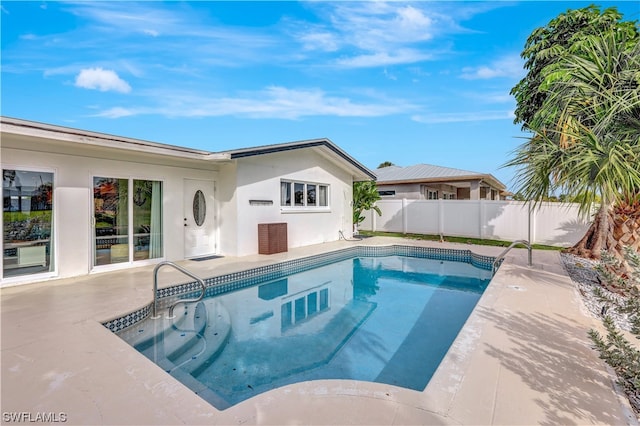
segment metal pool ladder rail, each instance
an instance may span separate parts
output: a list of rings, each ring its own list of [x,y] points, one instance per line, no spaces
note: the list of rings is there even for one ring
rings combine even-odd
[[[530,243],[526,240],[516,240],[509,245],[503,252],[496,257],[493,263],[492,270],[492,275],[495,274],[500,263],[504,258],[509,251],[517,245],[521,244],[526,246],[528,250],[528,266],[531,267],[532,265],[532,248]]]
[[[159,269],[164,266],[171,266],[184,274],[196,280],[201,285],[202,289],[201,295],[197,298],[191,299],[180,299],[173,303],[169,308],[167,319],[174,319],[173,311],[176,305],[180,303],[190,303],[197,302],[203,299],[206,291],[206,286],[204,280],[182,267],[170,261],[163,261],[156,265],[154,269],[153,305],[152,306],[152,318],[155,319],[162,317],[157,314],[157,298],[158,276]]]

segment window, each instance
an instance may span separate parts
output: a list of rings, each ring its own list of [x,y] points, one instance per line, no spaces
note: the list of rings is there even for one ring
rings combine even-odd
[[[94,177],[93,183],[94,197],[94,221],[95,225],[94,234],[94,266],[127,262],[162,257],[163,253],[162,234],[162,182],[149,180],[127,179],[103,177]]]
[[[395,190],[382,190],[377,192],[380,194],[378,195],[383,196],[395,196],[396,192]]]
[[[438,190],[432,189],[427,186],[421,186],[420,189],[421,195],[425,198],[423,199],[432,200],[436,200],[439,198],[439,194]]]
[[[197,227],[201,227],[204,223],[206,215],[206,200],[204,194],[201,190],[197,190],[194,195],[193,204],[193,213],[194,221]]]
[[[291,206],[291,182],[281,182],[281,206]]]
[[[324,206],[322,207],[328,206],[328,187],[325,185],[319,185],[318,190],[318,200],[319,206]]]
[[[316,185],[311,184],[307,184],[307,192],[306,190],[307,198],[306,196],[307,202],[306,206],[316,206]]]
[[[3,202],[3,278],[39,273],[53,272],[52,252],[53,248],[53,173],[8,169],[3,169],[3,183],[2,188]]]
[[[304,202],[305,202],[304,189],[305,184],[301,183],[294,183],[294,190],[295,206],[299,207],[305,205]]]
[[[281,181],[281,207],[309,208],[310,207],[328,207],[328,193],[329,187],[326,185],[315,183],[285,181]],[[293,195],[293,206],[292,203],[292,193]]]
[[[456,195],[453,193],[451,193],[443,192],[443,199],[447,199],[452,200],[456,198]]]

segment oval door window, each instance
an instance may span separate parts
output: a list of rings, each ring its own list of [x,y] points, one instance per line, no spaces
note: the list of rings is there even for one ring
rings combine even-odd
[[[201,190],[197,190],[194,196],[193,203],[193,214],[195,222],[198,226],[202,226],[205,220],[206,214],[206,202],[204,194]]]

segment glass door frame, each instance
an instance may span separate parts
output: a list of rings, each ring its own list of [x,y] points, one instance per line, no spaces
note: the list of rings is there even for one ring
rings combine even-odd
[[[3,231],[2,254],[0,258],[0,288],[8,284],[39,281],[55,277],[58,275],[58,255],[59,249],[58,244],[58,240],[57,212],[59,208],[57,198],[54,193],[57,187],[58,170],[54,168],[23,166],[1,163],[0,169],[5,170],[12,170],[25,172],[46,173],[52,174],[52,197],[51,230],[49,246],[50,253],[49,256],[49,271],[26,274],[9,277],[4,277],[4,205],[3,208],[3,214],[0,218],[0,227]],[[0,189],[0,197],[4,200],[4,184]]]
[[[107,173],[92,173],[90,181],[91,194],[90,213],[90,255],[89,264],[91,272],[98,272],[128,268],[134,265],[139,266],[147,264],[155,264],[165,260],[164,229],[164,218],[161,222],[162,248],[162,256],[154,258],[135,260],[135,247],[133,243],[135,238],[134,221],[134,181],[138,180],[143,181],[161,182],[162,193],[160,203],[162,216],[164,213],[164,202],[165,180],[161,178],[151,177],[140,177],[136,175],[130,175],[126,176],[118,173]],[[95,203],[96,199],[94,194],[95,186],[94,182],[96,178],[127,180],[127,229],[128,261],[98,265],[96,263],[96,208]]]

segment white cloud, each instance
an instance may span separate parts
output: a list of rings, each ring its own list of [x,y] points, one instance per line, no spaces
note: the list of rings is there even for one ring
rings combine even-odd
[[[412,116],[412,120],[418,122],[428,124],[463,122],[492,121],[497,120],[513,120],[514,116],[513,111],[482,111],[472,112],[450,113],[439,113],[423,115],[416,115]]]
[[[336,63],[339,67],[354,68],[363,68],[384,66],[415,63],[431,59],[431,55],[412,49],[403,49],[395,52],[379,52],[351,57],[338,59]]]
[[[473,80],[476,79],[486,79],[501,78],[505,77],[510,78],[520,78],[524,75],[523,60],[517,55],[510,55],[496,60],[488,65],[483,65],[476,67],[467,67],[462,70],[461,78]]]
[[[435,33],[448,26],[447,18],[435,12],[430,5],[422,5],[421,9],[416,6],[405,6],[394,3],[374,2],[357,2],[349,3],[338,2],[332,3],[331,20],[334,31],[339,32],[345,43],[365,50],[382,51],[391,50],[408,43],[417,43],[432,39]]]
[[[448,47],[442,44],[429,46],[425,44],[441,34],[460,31],[450,15],[439,11],[440,6],[433,3],[417,3],[413,5],[377,1],[373,2],[314,2],[306,3],[318,14],[321,23],[310,26],[307,22],[292,22],[297,28],[291,31],[295,39],[302,43],[303,48],[308,51],[339,52],[339,56],[332,60],[332,64],[342,68],[366,68],[418,63],[427,60],[432,60],[435,52],[447,51]]]
[[[173,13],[169,10],[164,10],[161,8],[143,3],[99,2],[79,2],[70,4],[70,9],[72,13],[80,17],[97,22],[101,28],[119,28],[123,33],[144,32],[150,35],[155,35],[152,33],[166,32],[180,28],[182,24],[180,15]],[[147,28],[154,28],[152,31]]]
[[[135,115],[162,115],[170,117],[201,117],[236,116],[254,118],[271,118],[295,120],[305,117],[316,116],[359,117],[376,117],[402,113],[415,110],[414,106],[400,100],[379,99],[353,100],[344,96],[332,96],[319,89],[291,89],[279,86],[271,86],[259,91],[245,93],[237,97],[214,97],[206,95],[168,91],[161,93],[155,90],[154,95],[159,101],[159,105],[154,107],[134,107],[130,108],[116,107],[100,112],[94,116],[113,118]]]
[[[75,85],[78,87],[89,89],[96,89],[102,91],[115,91],[123,93],[127,93],[131,91],[130,85],[119,77],[114,71],[101,68],[82,69],[76,78]]]
[[[299,38],[302,43],[305,50],[319,50],[328,52],[332,52],[338,50],[339,44],[334,34],[326,31],[321,31],[317,32],[311,32],[304,34],[302,34]]]
[[[435,20],[427,16],[421,11],[411,6],[407,6],[401,8],[396,11],[397,15],[394,20],[397,24],[397,26],[406,36],[409,35],[414,39],[432,38],[431,30]]]
[[[95,115],[95,116],[109,118],[119,118],[129,116],[137,115],[137,112],[135,111],[120,107],[116,107],[109,109]]]

